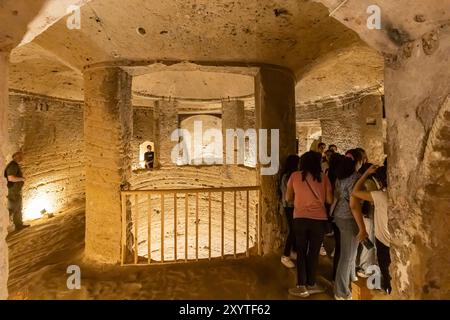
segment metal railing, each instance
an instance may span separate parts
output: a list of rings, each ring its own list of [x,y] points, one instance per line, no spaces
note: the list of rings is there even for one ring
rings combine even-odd
[[[261,190],[259,186],[241,187],[137,190],[121,192],[122,212],[121,265],[143,265],[167,263],[176,263],[228,257],[236,258],[253,254],[261,255]],[[200,216],[208,221],[202,227],[202,233],[199,232],[201,221]],[[232,229],[232,240],[225,237]],[[220,227],[220,232],[213,232],[215,226]],[[199,245],[200,240],[204,245],[200,250]],[[246,238],[240,241],[237,236]],[[219,243],[214,250],[212,245]],[[231,197],[232,201],[226,200]]]

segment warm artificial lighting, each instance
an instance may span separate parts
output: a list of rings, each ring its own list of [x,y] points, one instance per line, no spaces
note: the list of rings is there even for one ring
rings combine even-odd
[[[25,205],[24,216],[23,218],[25,221],[29,220],[33,220],[41,218],[45,215],[53,211],[53,206],[54,202],[47,194],[43,194],[32,198],[27,201]]]

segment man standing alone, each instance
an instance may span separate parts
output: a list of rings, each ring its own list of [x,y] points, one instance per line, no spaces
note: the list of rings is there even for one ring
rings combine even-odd
[[[29,226],[30,225],[24,225],[22,219],[22,188],[25,180],[24,178],[19,164],[23,161],[23,153],[19,151],[13,154],[13,159],[7,166],[4,172],[4,175],[7,180],[8,194],[8,207],[10,219],[12,216],[15,227],[15,231],[19,231]]]
[[[144,155],[145,167],[147,169],[152,169],[154,166],[154,152],[152,151],[152,147],[153,146],[149,145],[147,147],[147,153],[146,151]]]

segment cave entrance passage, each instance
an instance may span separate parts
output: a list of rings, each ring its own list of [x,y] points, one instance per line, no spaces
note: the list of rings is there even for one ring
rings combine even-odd
[[[122,210],[121,265],[142,265],[187,262],[205,260],[247,257],[261,254],[261,188],[257,186],[239,187],[208,188],[190,189],[164,189],[125,191],[121,192]]]

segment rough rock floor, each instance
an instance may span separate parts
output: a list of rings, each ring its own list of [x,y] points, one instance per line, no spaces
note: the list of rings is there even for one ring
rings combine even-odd
[[[65,213],[48,220],[35,221],[30,228],[8,237],[10,264],[9,291],[11,299],[201,299],[301,299],[288,295],[288,288],[295,285],[295,269],[289,270],[282,266],[278,256],[256,257],[236,260],[214,261],[201,261],[196,263],[135,267],[104,266],[88,264],[83,261],[84,233],[84,209],[81,205]],[[333,299],[329,280],[331,273],[331,257],[321,257],[318,282],[328,288],[326,293],[311,296],[307,299]],[[69,265],[79,265],[81,269],[81,290],[69,290],[66,283],[69,276],[66,272]],[[327,250],[332,248],[326,243]]]

